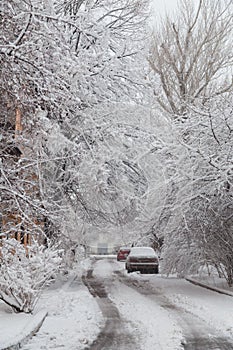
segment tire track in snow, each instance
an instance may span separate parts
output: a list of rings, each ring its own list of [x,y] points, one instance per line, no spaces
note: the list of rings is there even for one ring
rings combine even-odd
[[[177,322],[181,327],[184,335],[184,339],[181,344],[184,350],[233,350],[233,344],[230,338],[225,337],[217,336],[217,330],[211,328],[202,320],[188,311],[182,308],[175,305],[171,302],[163,295],[162,290],[154,288],[147,283],[145,285],[145,281],[141,282],[136,279],[128,278],[121,271],[117,270],[113,272],[118,276],[120,281],[131,288],[155,301],[159,305],[169,311]]]
[[[96,299],[104,317],[106,320],[105,325],[95,341],[85,350],[126,350],[126,343],[127,345],[127,350],[139,350],[142,348],[138,348],[136,343],[132,336],[127,331],[125,327],[124,322],[121,318],[119,312],[117,308],[114,304],[108,297],[104,284],[98,278],[94,278],[92,274],[93,270],[92,269],[87,272],[87,275],[83,275],[82,279],[85,285],[86,285],[90,292]]]

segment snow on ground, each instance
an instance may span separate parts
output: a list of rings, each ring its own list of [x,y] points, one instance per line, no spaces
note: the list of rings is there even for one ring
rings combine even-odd
[[[184,280],[178,279],[173,276],[168,278],[161,275],[142,275],[138,273],[127,274],[124,269],[124,263],[117,262],[116,259],[103,259],[96,262],[93,273],[95,277],[103,278],[107,284],[107,289],[110,293],[110,297],[118,308],[129,330],[134,333],[142,342],[144,350],[154,349],[165,350],[173,350],[180,349],[179,345],[182,339],[182,331],[170,311],[156,302],[156,294],[152,297],[148,294],[141,294],[136,288],[132,289],[120,281],[117,274],[113,274],[114,270],[119,270],[128,278],[139,282],[144,285],[156,290],[161,295],[175,305],[184,309],[204,320],[212,327],[223,332],[227,336],[233,336],[233,297],[220,294],[192,284]],[[63,348],[64,350],[83,349],[94,340],[105,322],[103,318],[96,300],[82,283],[80,274],[82,270],[90,268],[90,260],[83,266],[78,265],[78,278],[75,271],[66,276],[66,282],[60,280],[44,293],[37,306],[37,310],[44,309],[48,310],[48,315],[43,325],[37,335],[24,345],[22,350],[54,349]],[[16,339],[19,334],[33,319],[33,315],[15,314],[4,304],[0,301],[0,318],[1,322],[0,333],[0,350],[7,341]],[[115,277],[111,279],[112,273]]]
[[[180,346],[183,336],[180,327],[172,319],[168,312],[146,296],[142,295],[136,291],[120,283],[117,283],[112,290],[110,296],[111,298],[117,306],[124,318],[131,322],[133,332],[136,332],[138,336],[141,340],[141,344],[143,344],[143,349],[150,349],[171,350],[184,349]]]
[[[76,349],[82,349],[98,335],[102,321],[102,315],[95,300],[83,286],[78,287],[80,288],[74,288],[74,291],[68,290],[62,290],[55,294],[48,293],[43,297],[46,309],[48,310],[48,315],[45,320],[43,325],[35,338],[28,342],[23,348],[24,349],[32,350],[45,349],[54,349],[63,348],[69,350]]]
[[[232,338],[233,334],[233,297],[221,294],[192,284],[184,279],[180,279],[175,276],[166,277],[161,275],[145,275],[135,272],[128,275],[124,268],[124,263],[118,261],[118,267],[124,274],[128,278],[142,282],[151,287],[165,297],[170,303],[183,309],[203,320],[212,328],[220,332],[224,335]],[[111,297],[125,318],[131,321],[133,316],[133,321],[139,325],[137,329],[142,335],[143,339],[143,343],[147,344],[145,349],[155,348],[156,340],[160,345],[159,349],[171,350],[178,349],[179,345],[182,340],[182,332],[180,328],[172,318],[172,314],[156,304],[156,296],[152,301],[147,295],[143,296],[121,283],[115,283],[113,288],[111,288]],[[212,286],[227,290],[231,290],[223,279],[219,279],[216,275],[211,277],[202,275],[199,280]],[[99,261],[94,271],[95,275],[101,277],[110,275],[112,266],[106,261]],[[196,275],[194,279],[199,279]],[[145,338],[142,334],[146,334]],[[117,266],[114,266],[115,271]]]
[[[153,300],[120,282],[116,278],[114,282],[108,286],[110,299],[114,302],[123,318],[129,323],[128,328],[139,338],[142,345],[142,350],[148,349],[173,350],[184,349],[180,346],[183,336],[180,327],[174,321],[168,311],[167,311],[158,305]],[[110,261],[99,260],[96,264],[93,275],[104,279],[113,275],[113,270],[119,269],[120,270],[124,270],[124,263],[119,262],[112,265]]]
[[[199,286],[194,285],[183,279],[179,279],[174,276],[167,277],[159,275],[149,275],[149,283],[155,288],[160,288],[163,294],[175,305],[181,307],[202,319],[210,326],[220,331],[227,336],[232,337],[233,335],[233,315],[232,311],[233,307],[233,297],[217,293],[217,292],[209,290]],[[229,291],[230,288],[223,281],[223,279],[211,278],[202,276],[201,281],[213,286],[217,286],[221,285],[221,288]],[[142,275],[135,273],[130,276],[140,280],[148,281],[148,275]]]
[[[233,297],[228,296],[214,292],[204,288],[192,284],[184,280],[165,278],[160,278],[160,285],[164,290],[167,297],[175,304],[189,311],[193,314],[204,320],[211,326],[223,332],[227,336],[233,337],[233,315],[232,311],[233,307]],[[154,280],[152,283],[158,284],[158,282]]]
[[[64,276],[48,289],[42,296],[36,308],[35,313],[42,308],[48,311],[48,315],[37,335],[27,342],[21,349],[28,350],[51,349],[57,349],[61,348],[67,350],[77,349],[81,350],[85,348],[87,344],[95,339],[103,325],[103,318],[96,301],[94,297],[90,295],[87,289],[82,283],[80,273],[77,279],[75,271],[70,275]],[[35,317],[32,315],[18,314],[12,313],[11,309],[0,302],[0,318],[1,322],[0,333],[0,350],[11,341],[13,343],[17,340],[19,335],[26,326]],[[66,282],[64,284],[64,278],[66,278]]]
[[[21,339],[24,328],[25,330],[25,334],[27,335],[26,331],[27,331],[29,325],[33,322],[34,318],[32,315],[26,314],[18,314],[16,315],[11,309],[11,308],[2,302],[0,302],[0,349],[3,348],[8,347],[8,346],[13,344],[19,340]],[[23,327],[20,326],[23,325]],[[11,342],[12,339],[12,344]]]

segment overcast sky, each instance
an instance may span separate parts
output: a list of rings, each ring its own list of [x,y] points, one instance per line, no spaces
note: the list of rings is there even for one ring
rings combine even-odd
[[[162,16],[167,12],[171,12],[176,9],[178,0],[152,0],[155,13],[157,13]]]

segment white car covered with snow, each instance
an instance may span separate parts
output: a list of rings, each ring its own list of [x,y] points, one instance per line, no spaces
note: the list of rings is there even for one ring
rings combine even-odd
[[[139,271],[142,273],[156,273],[156,275],[159,271],[159,259],[153,248],[149,247],[133,247],[130,252],[126,260],[126,262],[125,266],[128,273],[135,271]]]

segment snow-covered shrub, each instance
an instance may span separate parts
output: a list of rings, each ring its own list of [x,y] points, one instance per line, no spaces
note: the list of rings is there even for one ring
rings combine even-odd
[[[35,242],[30,246],[24,247],[21,243],[14,239],[3,239],[0,254],[0,299],[12,307],[15,312],[23,312],[28,313],[32,312],[37,302],[44,287],[48,285],[54,278],[58,272],[62,261],[62,252],[52,246],[46,247]]]

